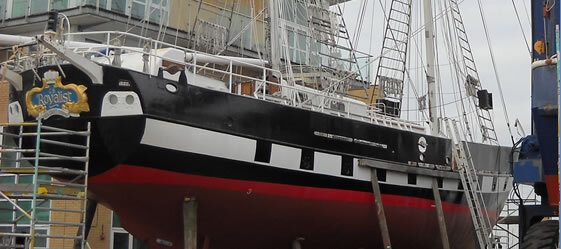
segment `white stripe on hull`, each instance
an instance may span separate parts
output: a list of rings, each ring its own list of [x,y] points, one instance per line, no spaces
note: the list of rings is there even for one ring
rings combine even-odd
[[[146,119],[146,125],[145,132],[141,142],[143,144],[171,149],[186,152],[209,155],[221,158],[251,162],[255,159],[256,144],[256,140],[231,135],[183,125],[151,119]]]
[[[278,167],[283,168],[294,170],[300,170],[299,164],[300,165],[302,149],[292,147],[275,144],[272,144],[270,165]]]
[[[271,155],[269,164],[255,161],[257,144],[256,140],[173,123],[147,118],[145,131],[141,141],[142,144],[191,153],[201,154],[226,159],[240,161],[286,169],[307,172],[311,172],[300,168],[302,149],[273,143],[271,147]],[[341,175],[342,156],[314,151],[314,167],[313,172],[319,174],[368,181],[372,178],[370,168],[358,166],[358,159],[353,158],[353,176],[347,176]],[[424,188],[432,188],[432,176],[422,175],[417,175],[413,184],[408,181],[408,173],[390,170],[386,170],[386,176],[385,181],[381,180],[381,184],[386,184]],[[504,192],[509,189],[507,184],[513,181],[504,177],[499,177],[495,188],[493,188],[493,176],[483,176],[482,182],[482,192],[486,193],[493,192]],[[464,191],[459,189],[460,183],[459,179],[443,178],[441,189],[451,191]]]
[[[328,175],[341,176],[342,156],[331,154],[319,152],[314,152],[314,172],[319,172],[317,173]]]

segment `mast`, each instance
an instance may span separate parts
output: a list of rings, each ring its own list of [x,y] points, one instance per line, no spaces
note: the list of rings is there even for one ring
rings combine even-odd
[[[426,74],[428,85],[428,92],[429,112],[430,126],[432,135],[438,135],[440,132],[439,121],[440,117],[437,108],[439,104],[437,99],[436,94],[435,65],[435,45],[434,20],[432,9],[432,0],[424,0],[424,12],[426,48]]]
[[[270,58],[269,62],[273,70],[280,70],[280,59],[278,43],[279,31],[278,17],[279,18],[277,7],[275,0],[268,0],[269,6],[268,8],[269,12],[269,34]]]

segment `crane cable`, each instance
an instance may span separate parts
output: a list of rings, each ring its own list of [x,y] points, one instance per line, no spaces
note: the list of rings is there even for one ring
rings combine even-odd
[[[482,5],[481,0],[477,0],[479,10],[483,24],[484,30],[489,51],[492,63],[494,73],[499,91],[501,101],[506,122],[512,143],[515,144],[514,137],[512,131],[505,101],[501,83],[497,68],[496,61],[494,53],[492,46],[487,23],[483,9]]]

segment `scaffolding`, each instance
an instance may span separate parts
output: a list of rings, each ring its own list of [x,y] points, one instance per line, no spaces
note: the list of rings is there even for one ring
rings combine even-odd
[[[517,196],[514,189],[510,194],[493,230],[494,236],[499,244],[505,249],[518,248],[520,247],[519,229],[520,219],[519,215],[520,205],[541,205],[541,199],[535,192],[532,186],[525,185],[523,186],[519,186],[520,196]]]
[[[0,175],[12,177],[14,181],[8,184],[0,184],[0,199],[13,213],[12,220],[0,220],[0,225],[9,226],[10,230],[6,232],[0,232],[0,248],[48,248],[61,247],[85,248],[85,228],[86,211],[90,133],[90,123],[86,123],[84,129],[78,131],[59,128],[45,125],[40,120],[34,123],[0,124],[0,135],[4,140],[0,147]],[[51,205],[54,200],[73,202],[77,205],[65,205],[61,208]],[[49,217],[45,218],[41,213],[50,213]],[[33,179],[24,183],[23,178]],[[46,230],[46,234],[39,232]]]

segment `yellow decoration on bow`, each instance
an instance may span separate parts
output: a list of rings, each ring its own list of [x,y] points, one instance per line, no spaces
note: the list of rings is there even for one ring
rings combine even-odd
[[[45,104],[33,103],[33,97],[37,94],[43,94],[46,88],[52,87],[55,89],[61,89],[74,92],[76,95],[77,100],[75,102],[70,100],[70,96],[67,91],[65,95],[62,91],[63,96],[55,96],[54,100],[50,99],[48,100],[52,101],[56,100],[57,102],[66,101],[62,106],[61,110],[66,114],[78,114],[82,112],[89,112],[90,110],[88,102],[88,98],[86,93],[87,87],[81,85],[71,84],[63,85],[60,77],[56,71],[49,71],[44,74],[42,81],[42,87],[34,87],[26,93],[26,105],[28,114],[36,118],[47,111],[47,107]]]

